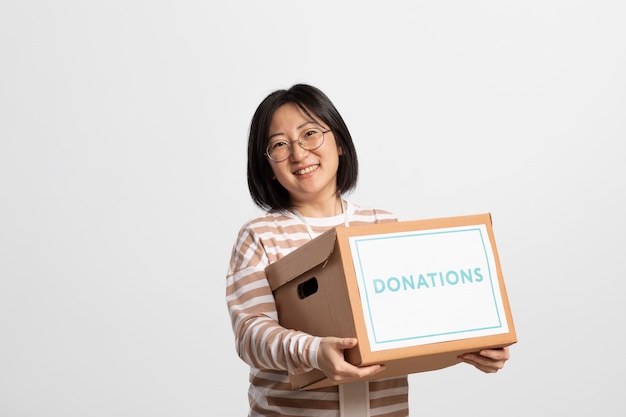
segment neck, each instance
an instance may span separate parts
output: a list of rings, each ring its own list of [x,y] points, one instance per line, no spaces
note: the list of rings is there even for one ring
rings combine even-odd
[[[294,204],[294,208],[303,216],[308,217],[332,217],[341,214],[343,211],[342,199],[338,196],[334,196],[334,197],[325,201],[313,203],[299,204],[298,203]]]

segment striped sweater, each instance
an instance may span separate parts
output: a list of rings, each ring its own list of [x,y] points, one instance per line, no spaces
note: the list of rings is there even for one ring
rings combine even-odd
[[[321,338],[297,331],[284,328],[279,325],[275,303],[264,271],[266,266],[291,252],[311,239],[306,223],[311,227],[314,237],[335,226],[344,224],[344,215],[327,218],[306,218],[304,221],[290,212],[271,210],[260,217],[247,221],[240,230],[234,246],[227,274],[226,299],[234,334],[237,353],[250,367],[250,384],[248,394],[250,406],[249,417],[294,416],[339,417],[339,388],[335,386],[313,390],[292,391],[287,373],[297,374],[317,367],[317,352]],[[369,381],[370,415],[381,417],[408,417],[408,376]],[[365,208],[348,202],[345,211],[350,225],[396,221],[396,217],[387,211]]]

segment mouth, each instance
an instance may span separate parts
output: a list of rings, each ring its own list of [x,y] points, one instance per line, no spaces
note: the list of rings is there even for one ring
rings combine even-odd
[[[305,168],[300,169],[293,172],[293,174],[297,176],[300,175],[304,175],[314,171],[318,169],[319,168],[319,164],[315,165],[312,165]]]

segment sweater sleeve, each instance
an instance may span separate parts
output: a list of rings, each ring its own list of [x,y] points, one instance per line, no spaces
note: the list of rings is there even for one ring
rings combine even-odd
[[[233,247],[226,280],[226,300],[235,339],[235,346],[238,356],[249,365],[258,369],[283,370],[295,375],[317,368],[317,353],[321,338],[303,332],[286,329],[279,324],[275,301],[265,273],[265,268],[269,263],[265,247],[257,234],[249,227],[243,227],[240,232],[237,240]]]

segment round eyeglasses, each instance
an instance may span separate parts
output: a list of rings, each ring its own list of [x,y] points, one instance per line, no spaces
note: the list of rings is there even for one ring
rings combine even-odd
[[[271,160],[275,162],[281,162],[289,158],[292,152],[292,143],[296,141],[301,148],[309,151],[314,150],[322,146],[324,142],[324,134],[330,131],[330,130],[323,131],[319,129],[313,128],[305,130],[301,133],[297,140],[289,141],[281,139],[270,142],[266,150],[265,155]]]

